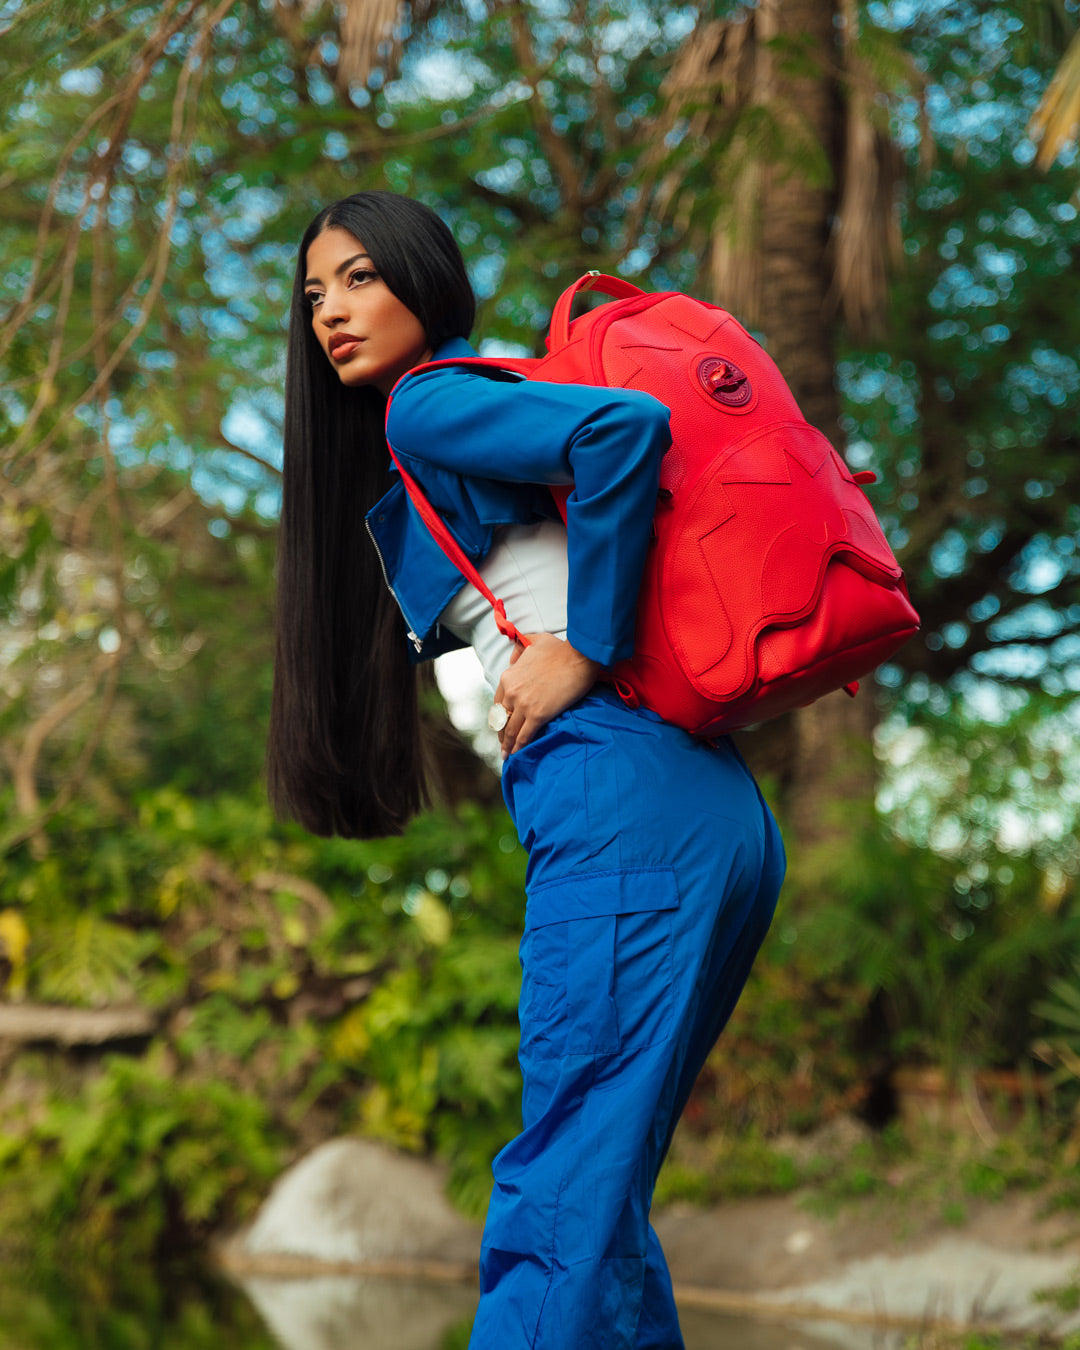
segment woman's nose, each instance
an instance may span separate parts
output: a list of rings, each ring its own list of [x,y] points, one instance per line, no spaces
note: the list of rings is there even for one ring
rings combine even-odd
[[[335,285],[327,290],[318,309],[320,321],[327,325],[338,322],[347,317],[347,308],[345,302],[345,292]]]

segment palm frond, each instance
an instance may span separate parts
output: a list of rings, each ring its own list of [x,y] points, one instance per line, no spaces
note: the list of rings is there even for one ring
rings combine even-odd
[[[904,169],[902,155],[883,121],[877,100],[883,63],[881,51],[873,47],[875,60],[868,57],[860,40],[859,17],[854,0],[842,0],[841,7],[845,22],[841,29],[847,99],[840,193],[832,242],[833,275],[830,300],[843,316],[857,340],[879,333],[886,311],[889,275],[903,255],[898,209],[898,192]],[[894,80],[903,76],[902,67],[889,71]]]
[[[388,73],[396,72],[401,56],[406,27],[415,28],[425,22],[435,7],[436,0],[344,0],[340,28],[340,52],[337,69],[337,83],[344,88],[365,84],[374,69],[381,66]]]
[[[1044,172],[1049,169],[1063,149],[1076,139],[1077,128],[1080,124],[1080,30],[1073,37],[1048,87],[1030,119],[1028,133],[1032,140],[1038,143],[1035,165]]]
[[[712,149],[727,123],[727,146],[714,162],[721,202],[710,236],[708,253],[710,292],[746,322],[756,323],[760,310],[761,267],[759,206],[765,161],[752,144],[752,122],[741,116],[751,109],[773,107],[773,57],[767,45],[777,34],[776,0],[763,0],[757,7],[738,11],[731,19],[713,21],[700,28],[683,46],[662,88],[669,117],[684,120],[684,141],[707,140]],[[680,164],[663,178],[654,197],[654,208],[660,214],[687,212],[676,200],[686,167]]]

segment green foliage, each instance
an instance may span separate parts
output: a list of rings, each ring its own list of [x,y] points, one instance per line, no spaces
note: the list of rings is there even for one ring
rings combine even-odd
[[[1080,1309],[1080,1274],[1063,1285],[1039,1289],[1034,1295],[1034,1300],[1039,1303],[1049,1304],[1058,1310],[1064,1312],[1074,1312]]]
[[[198,800],[170,787],[144,793],[129,816],[97,818],[85,803],[50,821],[48,857],[36,860],[28,847],[8,856],[0,873],[0,942],[26,944],[25,956],[8,977],[29,1000],[90,1007],[134,1000],[156,1013],[161,1034],[137,1058],[109,1058],[82,1082],[69,1067],[54,1087],[31,1073],[30,1110],[19,1092],[2,1099],[0,1243],[17,1246],[34,1230],[42,1251],[71,1245],[83,1253],[136,1255],[190,1242],[243,1217],[290,1154],[336,1130],[355,1128],[417,1151],[437,1150],[451,1163],[453,1196],[475,1214],[486,1202],[491,1155],[517,1129],[520,1082],[516,1062],[517,944],[524,863],[507,817],[464,806],[455,816],[425,815],[400,839],[370,842],[319,840],[273,824],[265,803],[228,797]]]
[[[1037,1334],[1025,1336],[1021,1341],[1012,1336],[1006,1336],[983,1332],[957,1332],[935,1329],[905,1343],[906,1350],[1043,1350],[1048,1343],[1045,1337]],[[1051,1343],[1060,1346],[1060,1350],[1080,1350],[1080,1337],[1074,1333]]]
[[[970,31],[970,40],[957,45],[929,9],[908,40],[927,73],[934,110],[932,146],[910,123],[902,129],[912,162],[919,139],[934,165],[911,179],[903,220],[905,260],[892,287],[888,338],[878,348],[846,354],[838,370],[846,401],[844,425],[854,463],[879,469],[886,486],[871,493],[908,574],[927,635],[902,651],[894,678],[906,716],[916,720],[989,682],[1061,695],[1075,690],[1075,607],[1080,579],[1075,548],[1079,517],[1070,490],[1076,422],[1071,410],[1080,382],[1080,323],[1065,284],[1080,236],[1074,200],[1075,170],[1062,166],[1046,176],[1032,172],[1025,125],[1053,60],[1051,50],[1034,42],[1018,57],[1024,35],[1011,7],[1001,6],[1002,33]],[[984,107],[994,104],[998,115],[979,121],[969,106],[975,89]]]
[[[472,1318],[454,1325],[445,1335],[440,1344],[439,1350],[467,1350],[472,1328]]]
[[[878,804],[895,822],[900,836],[917,845],[965,862],[970,898],[967,908],[979,910],[982,881],[1017,858],[1029,858],[1042,873],[1039,888],[1048,906],[1062,902],[1080,866],[1077,820],[1080,803],[1080,779],[1074,709],[1054,698],[1012,692],[1011,696],[983,700],[979,711],[956,698],[937,711],[922,707],[914,727],[906,717],[894,716],[879,729],[878,741],[886,769]]]
[[[67,918],[60,932],[53,923],[49,941],[39,944],[41,953],[35,965],[35,990],[44,1001],[73,1005],[93,1005],[130,1000],[135,994],[132,976],[159,945],[156,933],[139,933],[117,925],[93,913],[81,913]]]
[[[1080,1061],[1080,1038],[1062,1039],[1075,1004],[1068,979],[1080,957],[1080,920],[1073,877],[1075,840],[1071,832],[1054,836],[1071,794],[1067,764],[1073,750],[1059,728],[1036,720],[1030,707],[997,725],[956,715],[899,731],[895,744],[883,736],[889,775],[880,798],[892,815],[867,821],[844,850],[793,851],[778,913],[735,1012],[699,1081],[686,1113],[686,1127],[702,1135],[724,1129],[759,1128],[768,1137],[783,1129],[810,1130],[840,1113],[862,1112],[879,1121],[890,1109],[891,1078],[899,1064],[938,1065],[954,1083],[971,1069],[1014,1066],[1032,1078],[1031,1098],[1055,1092],[1045,1126],[1056,1131],[1062,1111],[1072,1111]],[[1032,1040],[1041,1036],[1036,1058],[1057,1066],[1053,1079],[1032,1059]],[[1053,1034],[1037,1019],[1053,1009]]]
[[[1080,990],[1076,984],[1080,974],[1080,962],[1074,962],[1071,978],[1055,977],[1049,981],[1048,988],[1051,997],[1037,1003],[1033,1010],[1037,1015],[1044,1017],[1063,1038],[1074,1053],[1080,1053]]]
[[[789,1135],[768,1140],[753,1130],[717,1132],[690,1148],[680,1136],[657,1181],[656,1200],[662,1204],[677,1200],[708,1206],[745,1196],[797,1193],[800,1201],[813,1211],[834,1218],[851,1205],[878,1205],[900,1225],[920,1215],[952,1224],[964,1222],[971,1204],[1001,1199],[1006,1193],[1039,1189],[1046,1197],[1060,1196],[1069,1181],[1069,1165],[1047,1156],[1039,1130],[1029,1125],[985,1142],[968,1129],[921,1128],[896,1122],[880,1132],[824,1129],[804,1137]]]
[[[1069,975],[1052,977],[1047,984],[1047,997],[1036,1002],[1033,1008],[1034,1015],[1043,1021],[1047,1034],[1036,1042],[1035,1052],[1052,1070],[1050,1081],[1064,1098],[1072,1113],[1072,1125],[1065,1154],[1073,1163],[1080,1155],[1080,1000],[1077,993],[1077,978],[1080,974],[1080,957],[1073,955]]]
[[[798,943],[795,960],[818,979],[839,980],[863,989],[863,1004],[879,999],[893,1056],[919,1058],[941,1065],[953,1077],[962,1064],[1014,1063],[1025,1053],[1029,1037],[1027,1011],[1049,974],[1059,968],[1080,941],[1080,915],[1042,899],[1043,876],[1028,855],[998,852],[987,864],[916,848],[882,834],[866,834],[836,865],[829,880],[833,898],[801,916],[794,913],[780,935]]]
[[[141,1061],[107,1057],[99,1073],[74,1095],[49,1090],[25,1118],[10,1110],[0,1164],[0,1218],[7,1243],[24,1255],[55,1257],[58,1253],[95,1263],[165,1254],[177,1242],[203,1236],[246,1215],[284,1160],[283,1140],[272,1128],[262,1103],[223,1081],[198,1081],[180,1074],[164,1046],[157,1046]]]
[[[836,1115],[860,1108],[871,1071],[859,1043],[859,1031],[866,1018],[870,995],[866,987],[839,979],[819,978],[788,943],[792,928],[779,918],[757,961],[733,1015],[703,1070],[684,1114],[685,1128],[699,1135],[761,1131],[767,1138],[785,1129],[808,1130]]]
[[[752,1130],[744,1134],[721,1136],[712,1147],[709,1166],[692,1166],[674,1159],[667,1160],[661,1170],[654,1196],[655,1202],[662,1205],[679,1199],[705,1205],[748,1196],[790,1193],[805,1183],[809,1174],[788,1151],[771,1145]]]
[[[473,1213],[483,1208],[490,1156],[517,1125],[516,999],[523,860],[505,815],[468,808],[423,817],[398,841],[318,841],[274,824],[258,787],[270,686],[272,551],[281,416],[282,328],[296,239],[316,206],[357,187],[388,186],[437,204],[457,232],[481,297],[481,336],[534,350],[560,287],[587,267],[705,292],[704,260],[747,165],[837,183],[837,164],[779,105],[734,106],[708,89],[673,107],[671,69],[699,41],[692,7],[627,0],[585,7],[584,27],[565,4],[436,8],[402,59],[350,93],[337,79],[336,9],[238,2],[212,31],[202,4],[169,36],[170,7],[79,2],[4,7],[0,99],[6,209],[0,222],[3,484],[0,520],[1,762],[14,767],[55,709],[90,680],[93,694],[44,737],[28,779],[57,813],[26,843],[26,781],[0,784],[0,970],[5,996],[88,1008],[135,1001],[158,1019],[152,1049],[81,1070],[55,1059],[56,1085],[0,1095],[0,1217],[9,1246],[31,1213],[42,1245],[145,1252],[239,1218],[278,1163],[331,1132],[352,1127],[450,1160],[454,1196]],[[1052,1023],[1064,1086],[1078,1012],[1064,977],[1077,957],[1072,724],[1053,700],[1075,689],[1079,519],[1072,497],[1079,314],[1066,280],[1079,237],[1071,170],[1036,179],[1024,159],[1023,125],[1053,60],[1040,30],[1005,5],[984,25],[976,9],[924,7],[900,33],[862,22],[857,55],[884,95],[871,115],[913,161],[928,148],[910,90],[930,86],[938,160],[903,194],[905,255],[887,341],[845,353],[840,368],[852,462],[883,471],[876,501],[908,567],[928,631],[885,676],[885,694],[921,733],[909,766],[918,783],[882,802],[898,833],[869,833],[850,854],[792,876],[771,941],[687,1112],[691,1132],[737,1131],[703,1181],[671,1165],[669,1194],[784,1190],[811,1175],[768,1142],[782,1128],[805,1130],[865,1103],[868,1080],[911,1058],[962,1067],[1026,1062],[1033,1002]],[[1001,1165],[965,1162],[953,1206],[1011,1183]],[[857,1195],[892,1183],[856,1150],[841,1185]],[[802,42],[772,44],[780,73],[813,73]]]
[[[521,976],[514,938],[475,936],[466,943],[440,945],[430,959],[391,975],[339,1028],[331,1047],[343,1063],[358,1063],[373,1083],[364,1097],[359,1118],[364,1131],[404,1148],[422,1149],[434,1142],[451,1164],[451,1194],[463,1209],[479,1218],[487,1205],[490,1157],[520,1127],[516,1008]]]
[[[1008,1192],[1041,1189],[1051,1195],[1066,1178],[1066,1168],[1047,1156],[1038,1129],[1028,1126],[985,1142],[968,1129],[921,1128],[896,1124],[841,1150],[831,1148],[815,1153],[812,1139],[800,1152],[808,1205],[823,1214],[836,1215],[848,1204],[876,1201],[887,1207],[897,1222],[903,1222],[906,1212],[933,1215],[950,1224],[964,1223],[970,1204],[1000,1199]]]

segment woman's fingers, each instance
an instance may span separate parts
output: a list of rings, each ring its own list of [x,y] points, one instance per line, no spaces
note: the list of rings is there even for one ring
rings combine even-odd
[[[495,702],[506,710],[507,720],[498,734],[504,758],[527,745],[544,725],[587,692],[600,673],[600,667],[564,641],[549,634],[529,635],[530,647],[516,645],[496,691]]]
[[[503,673],[495,693],[495,705],[505,708],[508,718],[498,734],[504,758],[525,743],[534,732],[528,734],[522,740],[522,732],[529,715],[530,681],[520,679],[521,672],[515,672],[513,668],[527,649],[521,642],[515,642],[510,657],[510,664]]]
[[[520,725],[523,716],[514,703],[511,692],[507,687],[507,676],[510,672],[509,666],[502,676],[495,692],[494,710],[502,709],[507,716],[500,727],[497,720],[490,724],[498,727],[497,734],[504,759],[510,752],[507,746],[513,746],[516,737],[515,722]],[[516,660],[517,644],[515,644],[515,653],[511,655],[511,664]]]
[[[506,725],[499,734],[500,743],[504,759],[527,741],[522,738],[526,722],[526,715],[516,708],[510,715]]]

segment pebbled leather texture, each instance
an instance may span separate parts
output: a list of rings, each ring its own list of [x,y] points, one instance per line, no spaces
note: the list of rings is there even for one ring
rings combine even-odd
[[[639,703],[694,734],[710,736],[767,719],[854,683],[892,655],[919,627],[901,571],[859,482],[824,435],[806,422],[778,368],[757,341],[726,310],[679,293],[628,294],[629,283],[610,279],[618,299],[570,322],[564,341],[537,360],[467,362],[472,368],[511,369],[532,378],[639,389],[656,396],[670,409],[673,443],[662,463],[654,535],[638,599],[634,656],[614,669],[615,684],[628,702]],[[590,287],[603,291],[608,278],[593,278]],[[570,302],[564,295],[560,312],[565,322]]]

